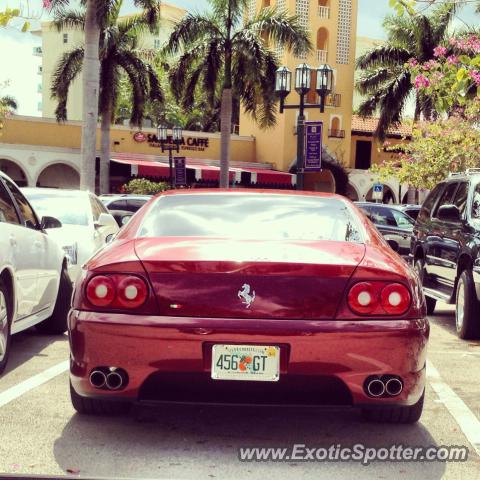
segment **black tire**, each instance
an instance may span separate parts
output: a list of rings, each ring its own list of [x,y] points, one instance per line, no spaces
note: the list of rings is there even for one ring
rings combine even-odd
[[[424,276],[425,272],[424,267],[424,260],[421,258],[417,258],[414,265],[415,270],[417,273],[421,281],[423,287]],[[431,297],[425,296],[426,301],[427,313],[428,315],[432,315],[434,312],[436,306],[437,300]]]
[[[456,309],[455,313],[456,325],[457,336],[462,339],[476,339],[480,338],[480,303],[477,298],[472,272],[468,270],[464,270],[461,274],[458,281],[456,292]],[[461,309],[463,309],[463,314],[461,318]]]
[[[9,290],[3,281],[0,278],[0,331],[1,329],[0,335],[4,336],[2,344],[0,344],[0,375],[5,370],[10,352],[11,338],[12,304]],[[6,315],[2,321],[2,312]]]
[[[79,414],[92,415],[103,415],[108,416],[123,415],[128,413],[131,406],[128,402],[103,400],[101,399],[93,399],[80,396],[74,389],[70,382],[70,393],[72,406]]]
[[[36,325],[36,329],[42,334],[59,335],[64,333],[67,329],[67,319],[71,304],[71,300],[73,288],[67,269],[64,267],[61,274],[58,294],[53,312],[51,317]]]
[[[365,419],[370,422],[380,423],[403,424],[409,424],[417,422],[421,417],[423,409],[425,392],[423,392],[419,400],[413,406],[394,406],[388,407],[366,408],[362,409],[362,414]]]

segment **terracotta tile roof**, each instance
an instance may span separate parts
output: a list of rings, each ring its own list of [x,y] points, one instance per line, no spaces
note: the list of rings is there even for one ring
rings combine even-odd
[[[363,117],[356,115],[352,115],[352,132],[358,132],[362,133],[373,134],[376,130],[379,118],[373,117]],[[398,124],[398,125],[390,127],[387,132],[387,136],[395,136],[408,137],[412,135],[412,126],[405,124]]]

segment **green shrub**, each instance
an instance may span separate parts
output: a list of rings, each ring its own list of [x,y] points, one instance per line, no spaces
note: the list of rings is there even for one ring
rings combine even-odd
[[[124,185],[124,191],[129,194],[148,195],[154,195],[160,192],[166,191],[169,187],[167,183],[163,182],[155,182],[142,178],[138,178],[132,180]]]

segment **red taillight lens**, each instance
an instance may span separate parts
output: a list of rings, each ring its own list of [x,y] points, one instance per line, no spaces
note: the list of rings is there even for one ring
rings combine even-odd
[[[136,308],[142,305],[146,301],[148,294],[148,290],[144,281],[137,277],[131,276],[120,279],[117,288],[117,301],[123,308]]]
[[[105,307],[111,305],[115,297],[116,291],[114,283],[110,277],[100,275],[93,278],[88,282],[86,290],[86,295],[88,300],[92,305],[100,307]]]
[[[132,275],[113,274],[115,275],[99,275],[95,276],[88,281],[85,291],[88,302],[95,307],[108,307],[112,309],[134,309],[143,305],[147,300],[149,291],[147,284],[142,278]]]
[[[393,283],[395,284],[390,284],[384,287],[381,293],[381,304],[384,310],[389,314],[396,315],[400,315],[406,312],[410,305],[411,301],[411,296],[409,291],[403,284]]]
[[[362,282],[354,285],[350,290],[348,296],[348,303],[350,307],[355,313],[366,314],[374,312],[378,305],[378,295],[373,285],[368,282]]]
[[[350,288],[348,295],[348,305],[351,311],[356,314],[381,316],[382,315],[403,315],[409,309],[411,302],[411,295],[409,290],[403,284],[377,281],[361,282],[357,283]]]

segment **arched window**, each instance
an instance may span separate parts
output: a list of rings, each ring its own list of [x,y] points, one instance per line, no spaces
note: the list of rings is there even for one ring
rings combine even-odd
[[[322,26],[317,32],[316,46],[317,48],[317,60],[319,64],[323,64],[327,63],[328,57],[328,30]]]
[[[267,8],[271,6],[271,1],[269,0],[263,0],[262,4],[262,8]]]
[[[318,16],[321,18],[330,18],[330,11],[329,0],[318,0]]]

